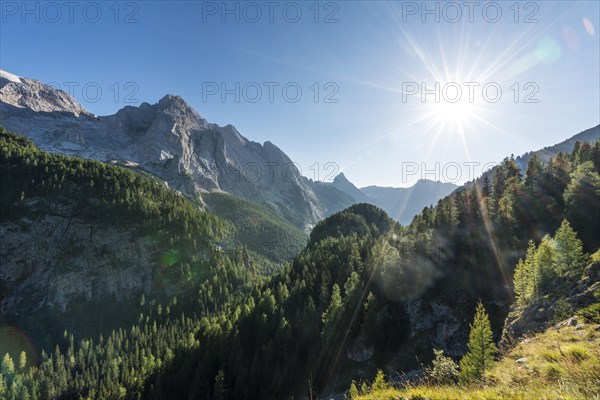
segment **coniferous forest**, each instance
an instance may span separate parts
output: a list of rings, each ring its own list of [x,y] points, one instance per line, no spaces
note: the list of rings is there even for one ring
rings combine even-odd
[[[374,396],[406,381],[390,374],[388,370],[409,371],[423,369],[430,385],[478,385],[498,360],[509,321],[533,303],[551,298],[564,305],[550,316],[557,322],[576,311],[568,301],[567,283],[575,286],[598,260],[600,221],[600,142],[578,143],[570,154],[560,153],[546,163],[533,156],[523,171],[511,156],[487,174],[425,209],[404,227],[370,204],[356,204],[321,221],[312,230],[304,247],[304,237],[285,224],[268,220],[270,213],[255,211],[265,220],[256,233],[273,226],[285,242],[302,241],[298,254],[287,262],[288,250],[279,254],[244,245],[244,230],[236,232],[231,215],[245,212],[242,204],[229,209],[228,220],[206,210],[204,205],[167,188],[154,176],[107,164],[47,153],[36,148],[31,141],[2,129],[0,139],[0,219],[6,221],[69,209],[74,218],[131,228],[140,237],[152,234],[165,257],[160,289],[132,294],[132,300],[122,305],[120,325],[99,327],[96,335],[82,335],[64,326],[54,326],[38,338],[39,360],[24,351],[3,356],[0,372],[0,399],[245,399],[320,398],[330,393],[346,393],[348,397]],[[442,318],[435,307],[457,311],[450,336],[443,336],[427,318]],[[587,320],[598,318],[597,302],[584,308]],[[580,398],[600,389],[591,377]],[[213,208],[226,207],[228,199],[212,198]]]

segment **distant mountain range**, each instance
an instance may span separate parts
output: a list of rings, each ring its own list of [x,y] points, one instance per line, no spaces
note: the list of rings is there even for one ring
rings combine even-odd
[[[435,204],[439,200],[453,192],[458,186],[451,183],[436,182],[429,180],[419,180],[413,187],[404,188],[369,186],[360,189],[353,185],[342,173],[335,178],[333,184],[336,188],[354,198],[359,202],[369,203],[377,206],[383,209],[391,217],[405,225],[409,224],[414,216],[421,212],[423,208]]]
[[[204,203],[203,194],[209,192],[223,192],[270,207],[280,216],[303,230],[308,231],[320,220],[353,204],[370,203],[380,207],[401,223],[408,224],[423,208],[434,204],[457,188],[454,184],[421,180],[411,188],[399,188],[370,186],[358,189],[341,173],[330,183],[314,181],[301,175],[290,158],[274,144],[268,141],[262,144],[246,139],[233,125],[220,126],[207,121],[179,96],[166,95],[156,104],[142,103],[139,107],[126,106],[112,115],[98,117],[86,110],[70,95],[49,85],[0,70],[0,121],[7,129],[29,137],[39,148],[52,152],[116,164],[150,173],[170,187]],[[570,152],[576,140],[591,140],[598,137],[598,126],[560,144],[537,152],[543,160],[551,157],[557,150]],[[532,152],[516,159],[525,166]]]

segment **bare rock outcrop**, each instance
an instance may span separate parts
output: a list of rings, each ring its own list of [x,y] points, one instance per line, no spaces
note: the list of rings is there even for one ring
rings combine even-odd
[[[149,237],[141,237],[133,230],[106,224],[94,224],[70,215],[68,208],[61,207],[53,213],[41,214],[33,219],[23,218],[0,222],[0,287],[0,314],[15,315],[34,312],[43,306],[65,311],[73,301],[99,299],[110,296],[120,300],[143,291],[149,291],[160,258],[155,244]],[[42,199],[28,199],[28,207],[35,208]]]

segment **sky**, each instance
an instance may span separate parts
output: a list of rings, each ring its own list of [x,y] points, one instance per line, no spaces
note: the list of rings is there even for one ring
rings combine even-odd
[[[304,176],[329,181],[340,172],[359,187],[371,185],[406,187],[423,178],[461,184],[476,177],[485,169],[512,154],[517,155],[554,144],[600,123],[600,6],[598,1],[472,2],[353,1],[241,2],[160,1],[30,2],[0,0],[0,69],[47,83],[71,93],[88,110],[98,115],[112,114],[124,106],[156,102],[166,94],[180,95],[211,123],[232,124],[248,139],[262,143],[270,140],[297,162]]]

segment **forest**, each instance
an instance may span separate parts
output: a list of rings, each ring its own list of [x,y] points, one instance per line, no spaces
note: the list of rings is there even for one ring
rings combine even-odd
[[[51,348],[43,348],[40,363],[32,363],[24,352],[18,358],[4,355],[0,368],[0,398],[7,399],[189,399],[262,399],[307,396],[311,398],[333,391],[347,391],[353,380],[382,382],[378,367],[387,363],[407,372],[431,361],[446,362],[432,346],[436,333],[433,327],[413,336],[417,321],[411,310],[418,304],[432,302],[454,308],[468,317],[460,321],[449,347],[458,348],[463,355],[473,351],[468,337],[477,320],[491,343],[499,341],[504,323],[514,301],[523,305],[544,293],[550,283],[580,267],[600,245],[600,143],[578,143],[570,154],[560,153],[547,164],[533,157],[522,172],[512,157],[505,159],[491,174],[463,187],[415,217],[410,226],[401,226],[374,205],[357,204],[324,220],[313,229],[306,245],[292,261],[266,276],[253,272],[244,245],[227,254],[213,247],[202,263],[210,269],[210,275],[191,281],[187,290],[176,297],[139,297],[137,321],[96,337],[76,337],[66,329]],[[223,241],[227,223],[152,179],[126,169],[38,151],[28,140],[2,130],[0,138],[0,203],[3,219],[15,218],[26,211],[27,198],[65,196],[77,212],[105,223],[136,224],[142,229],[167,230],[173,241],[187,243],[189,257],[176,262],[180,270],[197,271],[194,245],[198,240]],[[468,357],[461,365],[461,371],[475,369],[460,379],[477,378],[482,366]],[[369,354],[367,363],[357,362],[356,347]]]

